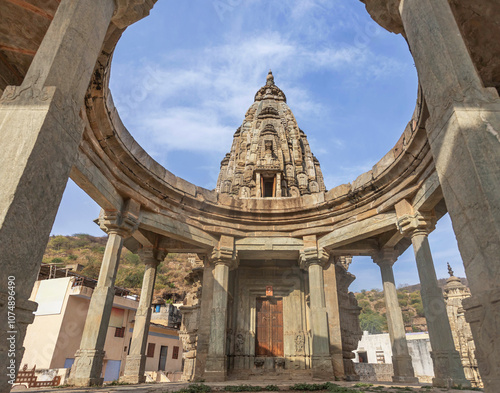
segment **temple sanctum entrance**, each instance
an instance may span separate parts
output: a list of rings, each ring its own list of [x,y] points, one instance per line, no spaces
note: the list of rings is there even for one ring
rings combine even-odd
[[[257,298],[256,317],[256,343],[255,352],[256,356],[283,357],[284,355],[283,342],[283,302],[282,298],[268,297],[264,297],[260,298]]]

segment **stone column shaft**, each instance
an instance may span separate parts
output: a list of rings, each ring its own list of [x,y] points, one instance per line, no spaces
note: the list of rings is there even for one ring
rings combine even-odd
[[[318,263],[311,263],[308,268],[310,297],[310,305],[312,321],[313,341],[313,356],[329,355],[329,343],[328,328],[324,287],[323,267]]]
[[[158,265],[164,257],[164,253],[160,252],[156,253],[152,250],[146,250],[147,252],[139,253],[145,265],[145,269],[138,309],[136,313],[129,355],[127,356],[124,371],[124,375],[120,380],[124,382],[133,383],[141,383],[145,382],[146,347],[147,343],[150,323],[152,302]]]
[[[330,257],[328,253],[317,245],[317,237],[313,235],[311,236],[304,236],[304,249],[300,250],[299,262],[299,266],[308,272],[310,307],[310,321],[312,337],[311,365],[313,377],[325,379],[331,379],[333,376],[333,371],[332,358],[330,354],[330,346],[328,316],[326,306],[323,270],[328,265]]]
[[[487,393],[495,393],[500,385],[500,364],[497,358],[500,348],[500,301],[500,212],[498,201],[500,189],[500,101],[495,89],[485,89],[460,32],[448,0],[403,0],[400,5],[400,11],[406,34],[417,68],[420,82],[431,117],[426,126],[429,141],[439,179],[465,268],[472,296],[463,303],[475,340],[478,364]]]
[[[386,309],[386,313],[392,349],[392,361],[394,369],[393,382],[419,383],[415,376],[411,358],[409,354],[401,308],[400,309],[392,266],[396,259],[396,255],[392,258],[385,258],[381,255],[373,258],[375,262],[379,265],[381,271]]]
[[[442,291],[439,287],[435,271],[430,248],[426,234],[421,232],[415,232],[412,237],[412,242],[415,254],[421,287],[422,300],[427,323],[432,351],[431,355],[433,360],[434,370],[435,376],[433,380],[433,385],[441,387],[450,387],[455,385],[470,386],[470,383],[466,379],[459,355],[455,348]]]
[[[102,385],[103,379],[101,376],[104,354],[105,354],[104,347],[106,337],[114,298],[114,285],[123,243],[123,237],[116,232],[110,232],[100,271],[98,283],[92,295],[79,349],[75,355],[75,361],[71,371],[70,383],[79,386],[83,386]]]
[[[216,262],[214,272],[213,296],[210,326],[210,333],[208,355],[206,362],[206,366],[205,377],[210,381],[216,381],[225,380],[226,374],[226,335],[228,290],[229,264],[222,262]]]
[[[3,332],[9,331],[7,324],[7,290],[7,277],[16,277],[16,306],[15,313],[18,317],[16,329],[16,373],[24,352],[23,343],[27,326],[34,319],[32,314],[37,304],[28,300],[37,276],[38,270],[81,138],[83,125],[78,113],[83,104],[85,91],[88,85],[114,10],[114,0],[102,0],[97,8],[94,0],[83,0],[75,1],[63,0],[59,7],[20,87],[8,85],[0,100],[0,251],[2,263],[0,302],[1,328]],[[10,359],[7,355],[6,339],[0,343],[0,367],[5,371]],[[12,386],[7,384],[6,373],[2,372],[0,378],[0,390],[7,391]]]
[[[331,264],[323,273],[325,285],[325,296],[328,318],[330,345],[330,354],[332,358],[332,363],[334,375],[335,377],[342,378],[345,376],[342,346],[342,338],[340,320],[340,314],[335,264]]]

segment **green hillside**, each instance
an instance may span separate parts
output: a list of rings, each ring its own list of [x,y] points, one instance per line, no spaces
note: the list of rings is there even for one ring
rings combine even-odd
[[[48,243],[43,259],[44,263],[56,264],[61,267],[77,263],[85,267],[77,273],[90,278],[97,279],[107,240],[107,237],[96,237],[86,234],[76,234],[72,236],[51,236]],[[166,259],[158,268],[158,273],[155,288],[155,296],[159,295],[167,299],[181,300],[189,288],[185,283],[184,278],[192,268],[188,261],[187,254],[168,254]],[[120,263],[115,284],[116,286],[128,289],[133,293],[140,294],[144,267],[138,256],[123,248],[121,254]]]

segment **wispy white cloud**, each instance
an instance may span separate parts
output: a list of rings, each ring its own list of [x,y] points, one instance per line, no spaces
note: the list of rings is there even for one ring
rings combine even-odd
[[[141,143],[166,151],[176,150],[221,152],[229,149],[231,135],[240,123],[258,87],[262,86],[267,68],[275,68],[276,82],[285,92],[297,117],[308,118],[322,116],[327,112],[321,102],[315,98],[308,86],[296,83],[292,85],[286,82],[317,72],[343,72],[349,69],[349,75],[356,75],[357,81],[391,72],[398,66],[397,61],[380,56],[354,46],[342,44],[316,48],[308,46],[274,31],[270,31],[247,37],[237,42],[228,42],[196,51],[183,50],[168,54],[160,61],[155,63],[144,61],[118,65],[113,71],[112,91],[116,92],[115,101],[124,121]],[[348,170],[345,177],[350,179],[352,170]],[[221,139],[230,141],[221,145]],[[316,154],[323,154],[320,147]],[[340,143],[333,141],[337,148]]]

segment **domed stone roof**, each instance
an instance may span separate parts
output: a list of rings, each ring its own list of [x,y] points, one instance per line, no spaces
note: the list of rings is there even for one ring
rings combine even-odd
[[[273,73],[269,71],[266,81],[266,85],[257,92],[254,102],[247,112],[244,121],[235,133],[231,150],[221,162],[221,168],[217,184],[217,191],[222,194],[229,194],[235,197],[245,198],[260,197],[296,197],[307,194],[311,194],[324,192],[325,188],[319,162],[312,153],[305,133],[299,129],[295,117],[286,103],[286,96],[274,83]]]

